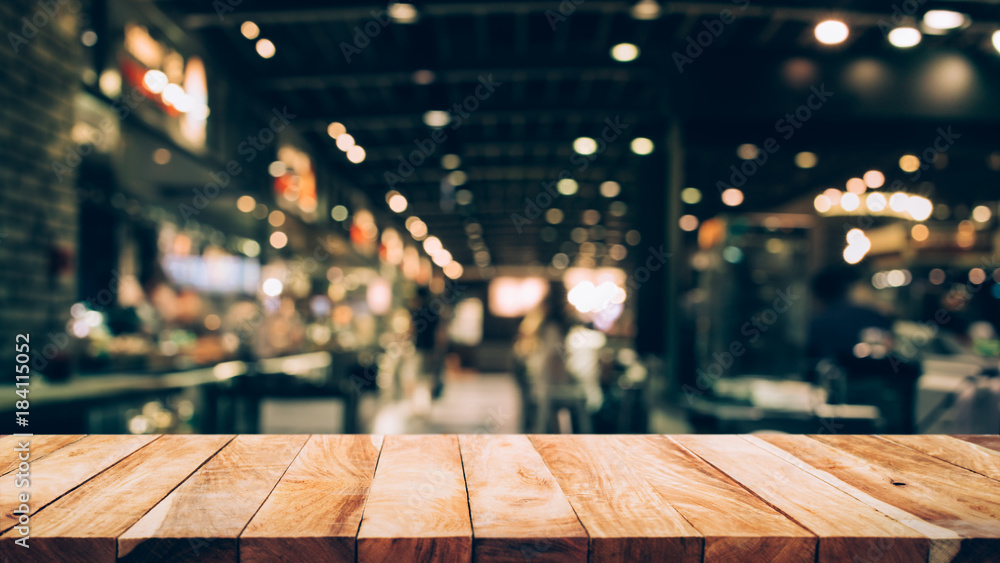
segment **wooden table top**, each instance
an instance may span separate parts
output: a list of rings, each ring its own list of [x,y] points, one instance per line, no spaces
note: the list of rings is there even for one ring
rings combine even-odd
[[[0,437],[0,560],[7,561],[394,561],[899,561],[1000,561],[1000,436],[723,435],[558,435],[439,435],[411,436],[327,435],[259,435],[67,436]],[[20,488],[16,447],[29,440],[30,485]],[[22,536],[18,495],[28,492],[28,550],[14,543]]]

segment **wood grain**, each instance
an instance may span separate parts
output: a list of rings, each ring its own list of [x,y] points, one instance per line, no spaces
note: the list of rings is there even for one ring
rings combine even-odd
[[[653,488],[619,452],[610,447],[608,441],[597,436],[575,436],[531,435],[530,439],[566,494],[590,538],[590,560],[623,562],[636,561],[682,561],[701,562],[704,536],[657,494]]]
[[[996,435],[955,435],[954,437],[965,441],[970,442],[995,451],[1000,451],[1000,436]]]
[[[900,435],[883,436],[883,438],[974,472],[996,480],[1000,480],[1000,451],[993,450],[973,443],[949,436],[941,435],[926,435],[922,436]]]
[[[522,559],[541,562],[554,561],[587,561],[588,536],[554,477],[525,435],[460,435],[459,440],[467,487],[474,538],[474,557],[476,561],[508,561]]]
[[[0,477],[0,505],[2,512],[0,519],[0,532],[6,531],[18,524],[18,516],[12,513],[19,507],[18,494],[27,491],[30,495],[28,504],[32,512],[37,512],[50,503],[154,440],[157,436],[111,436],[95,435],[85,437],[38,460],[30,462],[30,476],[26,487],[17,487],[18,471]]]
[[[715,436],[671,436],[676,441],[818,536],[818,561],[852,561],[854,557],[874,557],[883,562],[899,562],[926,561],[929,551],[929,540],[923,535],[876,510],[806,471],[738,436],[719,435]]]
[[[356,556],[356,540],[365,504],[371,485],[383,440],[381,436],[344,435],[340,436],[312,436],[239,538],[241,562],[263,562],[279,560],[298,561],[340,561],[354,563]]]
[[[796,444],[796,456],[841,478],[869,494],[935,525],[951,530],[963,537],[960,551],[954,558],[959,561],[995,560],[1000,551],[1000,490],[995,481],[903,446],[872,436],[848,436],[818,435],[813,437],[818,446],[807,442]],[[776,436],[771,443],[780,442]]]
[[[713,467],[665,436],[607,436],[600,439],[651,485],[659,496],[705,536],[704,562],[763,560],[774,562],[797,561],[815,561],[817,537],[774,509]]]
[[[385,438],[358,535],[358,562],[439,561],[472,561],[472,530],[468,508],[468,501],[457,436],[448,435],[429,436],[389,436]]]
[[[274,488],[308,438],[304,435],[240,435],[233,440],[118,538],[118,558],[127,561],[236,561],[238,556],[238,537]],[[202,510],[209,498],[212,510]]]
[[[179,436],[162,436],[44,508],[31,519],[31,548],[32,561],[76,562],[115,561],[117,556],[117,538],[228,442],[233,436]],[[10,530],[0,538],[0,559],[7,557],[17,561],[24,553],[12,543],[18,536],[16,530]],[[202,499],[206,503],[211,503],[211,499]],[[209,510],[216,510],[214,503]]]
[[[41,435],[25,438],[6,435],[0,438],[0,455],[4,461],[0,461],[0,475],[4,475],[17,468],[19,463],[18,454],[15,450],[22,443],[29,440],[30,462],[33,463],[57,450],[82,438],[82,435]]]

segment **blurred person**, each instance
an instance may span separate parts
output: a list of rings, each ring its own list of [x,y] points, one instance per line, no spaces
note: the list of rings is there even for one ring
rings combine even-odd
[[[916,379],[920,372],[919,367],[907,359],[894,354],[894,339],[891,319],[874,308],[858,302],[851,292],[851,288],[861,278],[856,269],[842,266],[835,266],[820,271],[812,280],[812,290],[820,309],[810,323],[806,352],[813,365],[821,367],[812,373],[828,391],[828,402],[873,405],[879,408],[885,432],[896,433],[912,433]]]
[[[410,398],[422,382],[427,382],[432,399],[440,398],[444,386],[443,379],[445,348],[441,333],[443,306],[436,309],[431,305],[435,302],[429,288],[420,287],[411,304],[411,337],[415,352],[412,359],[401,367],[400,381],[405,397]]]

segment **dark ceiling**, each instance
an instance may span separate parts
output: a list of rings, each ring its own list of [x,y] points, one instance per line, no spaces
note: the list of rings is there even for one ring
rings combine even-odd
[[[740,165],[735,147],[775,137],[781,148],[744,187],[746,199],[741,209],[760,211],[847,181],[873,167],[885,171],[889,181],[903,177],[896,163],[902,153],[918,153],[934,141],[938,127],[950,127],[962,137],[949,149],[946,166],[926,174],[919,189],[942,199],[970,203],[988,190],[995,194],[1000,173],[986,164],[998,149],[1000,58],[989,41],[1000,20],[1000,5],[993,2],[924,2],[919,9],[946,8],[970,14],[972,25],[944,36],[925,35],[922,44],[904,52],[889,45],[878,25],[891,22],[893,2],[664,2],[660,18],[643,22],[630,17],[631,2],[416,2],[420,20],[412,24],[388,23],[366,45],[354,38],[385,4],[245,0],[220,17],[209,1],[159,1],[155,4],[183,29],[200,34],[205,45],[269,105],[287,105],[315,151],[379,205],[388,189],[385,174],[433,132],[421,119],[426,110],[446,110],[475,92],[482,76],[501,83],[457,129],[446,129],[448,138],[410,178],[395,187],[411,201],[406,215],[419,215],[462,264],[473,263],[462,221],[471,217],[483,224],[483,236],[495,264],[547,263],[588,209],[600,210],[608,245],[638,225],[637,212],[667,188],[669,149],[683,149],[682,183],[702,189],[704,201],[684,209],[704,219],[723,210],[716,182],[729,179],[729,165]],[[554,242],[540,240],[541,219],[517,233],[510,216],[566,169],[580,182],[580,194],[558,201],[567,215]],[[441,154],[460,154],[474,199],[471,205],[441,210]],[[572,140],[580,136],[599,137],[607,119],[619,118],[629,128],[581,171],[573,160]],[[823,85],[835,94],[788,140],[775,130],[780,118],[806,102],[813,88]],[[342,122],[368,154],[363,164],[350,164],[325,131],[330,121]],[[715,25],[724,9],[736,15],[680,72],[674,53],[685,53],[690,39]],[[849,40],[833,48],[819,44],[812,34],[816,23],[834,15],[850,25]],[[263,60],[238,30],[249,19],[278,47],[276,56]],[[628,212],[620,218],[607,214],[612,199],[601,197],[596,186],[606,180],[619,181]],[[610,47],[625,41],[639,46],[640,56],[632,62],[618,63],[609,56]],[[637,156],[629,150],[629,139],[642,135],[657,144],[651,156]],[[793,155],[805,149],[817,153],[820,163],[810,171],[796,168]],[[433,72],[433,82],[418,85],[413,75],[419,69]],[[679,126],[679,143],[667,142],[670,124]],[[359,46],[361,52],[345,56],[342,43]]]

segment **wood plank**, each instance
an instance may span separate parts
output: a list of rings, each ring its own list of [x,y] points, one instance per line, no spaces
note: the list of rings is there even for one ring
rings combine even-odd
[[[32,517],[30,547],[33,560],[71,563],[80,562],[114,562],[117,554],[117,538],[234,437],[209,435],[200,436],[168,435],[161,437],[52,503]],[[19,537],[15,528],[0,537],[0,560],[6,557],[17,561],[23,555],[22,548],[13,545],[13,541]]]
[[[905,510],[928,522],[953,531],[964,538],[956,556],[957,560],[979,561],[994,559],[1000,552],[1000,489],[993,480],[897,444],[872,436],[850,436],[816,435],[812,443],[804,442],[795,445],[797,457],[842,479],[876,498]],[[778,437],[767,437],[769,441],[787,450]]]
[[[25,488],[17,488],[19,472],[12,472],[0,478],[0,532],[7,531],[18,524],[18,516],[12,513],[19,507],[18,497],[21,492],[28,492],[30,496],[28,504],[32,512],[36,513],[44,507],[99,473],[109,468],[124,458],[155,440],[158,436],[117,436],[93,435],[81,439],[39,460],[31,462],[29,482]]]
[[[502,561],[520,558],[538,562],[557,561],[587,561],[588,536],[559,485],[527,437],[522,435],[478,435],[459,436],[462,461],[467,485],[474,540],[474,560],[479,561]]]
[[[308,439],[308,435],[240,435],[230,442],[179,486],[118,538],[118,558],[125,561],[236,561],[238,557],[238,537],[264,502]],[[209,502],[210,510],[204,510]]]
[[[871,556],[885,562],[927,561],[930,541],[925,536],[876,510],[791,463],[738,436],[730,435],[696,436],[671,436],[676,441],[818,536],[818,561],[851,561],[856,556]]]
[[[359,531],[357,549],[359,563],[411,561],[472,561],[472,530],[465,482],[457,437],[452,435],[423,436],[389,436],[385,438]]]
[[[953,437],[979,445],[983,447],[997,451],[1000,451],[1000,436],[996,435],[954,435]]]
[[[1000,480],[1000,451],[993,450],[976,444],[946,435],[891,435],[883,438],[974,472],[996,480]]]
[[[529,438],[558,481],[590,537],[590,561],[683,561],[698,562],[702,561],[703,536],[656,492],[620,454],[608,450],[608,443],[600,437],[583,435],[573,436],[533,435]]]
[[[297,561],[341,561],[353,563],[356,558],[356,539],[382,444],[383,437],[358,435],[318,436],[311,437],[239,538],[240,562]],[[294,513],[294,521],[288,518]]]
[[[815,561],[817,537],[768,505],[712,466],[665,436],[609,436],[599,438],[642,477],[652,485],[661,498],[705,536],[704,562],[765,560],[773,562],[796,561]]]
[[[29,440],[30,462],[33,463],[57,450],[82,438],[84,435],[38,435],[30,437],[5,436],[0,439],[0,452],[8,462],[0,462],[0,475],[4,475],[16,469],[20,461],[15,450],[22,443]]]

